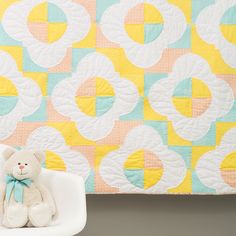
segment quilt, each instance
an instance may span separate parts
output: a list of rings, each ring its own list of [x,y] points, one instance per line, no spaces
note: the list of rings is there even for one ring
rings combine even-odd
[[[0,142],[19,148],[23,147],[43,150],[46,154],[45,168],[71,172],[82,176],[85,181],[87,193],[134,193],[157,194],[230,194],[236,192],[236,26],[236,0],[0,0]]]

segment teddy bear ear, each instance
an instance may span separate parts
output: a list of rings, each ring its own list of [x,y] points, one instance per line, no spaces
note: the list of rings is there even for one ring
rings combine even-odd
[[[15,149],[11,148],[7,148],[3,151],[2,156],[3,156],[5,160],[7,160],[17,151]]]
[[[36,158],[37,158],[40,163],[45,159],[45,155],[43,151],[35,151],[34,154]]]

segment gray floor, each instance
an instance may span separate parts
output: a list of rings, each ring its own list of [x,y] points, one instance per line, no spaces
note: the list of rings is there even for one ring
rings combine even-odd
[[[137,195],[87,195],[88,215],[88,220],[86,228],[79,236],[173,236],[236,236],[236,196],[159,196]]]

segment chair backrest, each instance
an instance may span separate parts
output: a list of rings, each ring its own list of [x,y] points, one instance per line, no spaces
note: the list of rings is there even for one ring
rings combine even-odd
[[[3,151],[7,148],[9,147],[9,146],[1,144],[0,145],[0,184],[3,180],[2,172],[2,168],[4,164],[4,158],[2,156]]]

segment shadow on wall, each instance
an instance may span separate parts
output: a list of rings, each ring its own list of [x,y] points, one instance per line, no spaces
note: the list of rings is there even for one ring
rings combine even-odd
[[[143,195],[87,195],[88,215],[88,221],[85,230],[79,236],[173,236],[232,236],[236,235],[236,196],[168,196]]]

